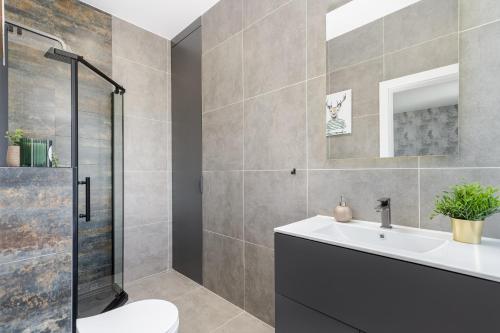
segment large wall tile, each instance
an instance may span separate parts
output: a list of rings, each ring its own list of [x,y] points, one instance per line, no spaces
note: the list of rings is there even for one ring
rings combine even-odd
[[[243,167],[243,103],[239,103],[219,110],[210,112],[203,114],[202,130],[203,140],[203,170],[241,170]]]
[[[203,274],[203,283],[205,287],[211,290],[239,307],[243,307],[244,303],[244,246],[242,241],[205,231],[203,238],[204,255]]]
[[[387,80],[436,68],[458,63],[458,34],[454,34],[444,37],[393,53],[385,55],[385,68],[384,79]]]
[[[245,241],[273,248],[274,246],[274,228],[280,226],[295,222],[305,218],[307,214],[306,183],[306,173],[298,170],[296,175],[291,175],[289,171],[277,171],[273,172],[261,171],[251,172],[246,170],[244,182],[245,190]]]
[[[202,16],[202,41],[203,53],[211,49],[221,42],[238,32],[242,30],[242,0],[235,1],[233,0],[220,0]]]
[[[142,64],[163,71],[167,71],[168,55],[167,49],[170,42],[161,37],[123,20],[115,17],[112,18],[113,40],[113,56],[116,56],[128,59],[136,63]]]
[[[120,82],[125,88],[127,92],[124,96],[124,101],[125,115],[163,121],[169,120],[167,112],[168,94],[167,95],[169,77],[166,72],[151,68],[141,64],[136,63],[124,58],[118,57],[114,57],[113,66],[113,73],[114,79]]]
[[[274,290],[274,251],[267,248],[245,243],[245,306],[245,310],[271,325],[274,325]]]
[[[304,168],[306,164],[306,88],[306,84],[300,84],[285,89],[245,101],[245,170],[263,169],[268,170],[300,168]]]
[[[368,157],[375,158],[380,156],[379,133],[379,115],[372,115],[352,119],[352,134],[341,135],[328,138],[328,158],[337,159],[368,158]]]
[[[262,0],[258,1],[250,0],[243,0],[244,20],[244,27],[248,27],[251,24],[261,19],[289,1],[290,0]]]
[[[350,89],[352,89],[352,116],[355,117],[370,115],[379,115],[379,83],[383,78],[383,66],[382,57],[371,61],[367,62],[334,72],[329,75],[329,89],[328,93],[334,93]]]
[[[219,108],[241,101],[243,98],[243,78],[242,55],[242,34],[237,34],[220,44],[209,52],[203,55],[202,83],[203,87],[203,111],[210,111]]]
[[[172,190],[168,185],[168,171],[148,172],[136,171],[138,172],[125,172],[125,197],[124,201],[125,215],[125,226],[130,227],[159,222],[169,220],[170,208],[168,204],[168,192]]]
[[[499,4],[497,0],[460,0],[460,28],[464,30],[468,29],[500,19],[500,8]]]
[[[327,53],[328,71],[338,70],[338,69],[356,64],[375,58],[382,56],[383,52],[383,20],[378,20],[340,36],[327,42]]]
[[[129,282],[160,272],[164,271],[168,268],[167,264],[168,260],[168,228],[167,223],[163,223],[151,224],[139,227],[125,228],[124,251],[125,269],[124,273],[125,281]]]
[[[327,0],[308,0],[307,3],[307,78],[313,78],[326,73],[326,27]]]
[[[500,126],[500,118],[498,112],[498,106],[500,102],[500,96],[497,92],[497,88],[500,84],[500,64],[496,59],[500,53],[500,47],[498,43],[500,36],[500,24],[499,22],[466,32],[461,35],[460,48],[461,57],[460,62],[461,76],[460,80],[459,135],[459,149],[464,164],[468,166],[500,166],[500,144],[489,144],[494,142],[493,138],[497,137]]]
[[[72,237],[72,169],[0,168],[0,264],[16,260],[20,260],[36,256],[59,252],[67,252],[71,251]]]
[[[143,171],[166,170],[168,165],[167,155],[168,155],[167,147],[170,135],[169,127],[167,123],[148,119],[132,117],[125,117],[124,132],[124,143],[125,151],[124,166],[126,171]]]
[[[261,21],[244,32],[244,69],[245,97],[250,97],[305,80],[306,72],[306,0],[293,0]]]
[[[389,15],[384,18],[384,52],[392,52],[456,32],[458,29],[458,0],[422,0],[393,14]]]
[[[327,4],[327,11],[329,12],[342,6],[351,1],[353,0],[324,0]]]
[[[424,169],[420,171],[421,223],[422,228],[446,231],[451,232],[451,226],[449,217],[438,216],[431,220],[430,217],[433,211],[437,195],[441,195],[443,191],[448,191],[452,185],[474,182],[478,182],[485,186],[489,185],[500,188],[500,168],[496,169],[472,169]],[[496,215],[487,219],[485,226],[485,236],[489,237],[500,238],[500,216]]]
[[[375,169],[373,170],[344,170],[310,171],[309,178],[309,215],[320,214],[331,215],[341,196],[345,199],[353,211],[353,218],[380,222],[381,216],[374,208],[377,204],[377,199],[384,197],[391,197],[392,224],[418,227],[418,169]]]
[[[71,254],[60,254],[46,256],[0,265],[0,284],[2,288],[0,295],[0,332],[71,332],[71,297],[72,277]]]
[[[238,171],[228,172],[224,171],[222,172],[204,172],[203,177],[204,186],[203,187],[203,223],[204,229],[235,238],[243,239],[243,171]]]

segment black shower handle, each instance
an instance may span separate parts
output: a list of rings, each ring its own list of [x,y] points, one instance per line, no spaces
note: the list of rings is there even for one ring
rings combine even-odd
[[[81,214],[80,213],[79,218],[85,218],[85,221],[88,222],[91,220],[91,212],[90,193],[90,177],[86,177],[84,181],[79,181],[78,184],[81,185],[85,185],[85,190],[86,188],[85,195],[85,214]]]

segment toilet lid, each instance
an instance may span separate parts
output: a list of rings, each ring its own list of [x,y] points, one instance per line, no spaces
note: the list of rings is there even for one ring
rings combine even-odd
[[[77,320],[77,333],[171,333],[176,332],[179,324],[178,311],[175,305],[169,302],[161,300],[144,300],[128,304],[115,310],[94,316]]]

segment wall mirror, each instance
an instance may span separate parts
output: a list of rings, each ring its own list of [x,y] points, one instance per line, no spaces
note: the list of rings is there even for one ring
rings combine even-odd
[[[325,132],[328,158],[336,159],[439,155],[453,155],[458,153],[459,81],[460,74],[458,62],[458,9],[455,0],[393,0],[389,1],[351,0],[332,6],[326,16],[327,88],[325,102]]]

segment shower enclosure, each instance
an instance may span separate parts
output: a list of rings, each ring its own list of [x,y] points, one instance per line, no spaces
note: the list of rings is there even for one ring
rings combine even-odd
[[[110,310],[126,302],[127,296],[123,288],[123,102],[125,89],[81,55],[73,53],[62,40],[55,36],[15,23],[5,23],[5,35],[7,48],[8,116],[8,128],[11,132],[17,128],[23,129],[28,137],[46,140],[50,146],[51,167],[71,168],[73,173],[73,220],[67,223],[72,224],[73,240],[73,318],[90,316]]]

